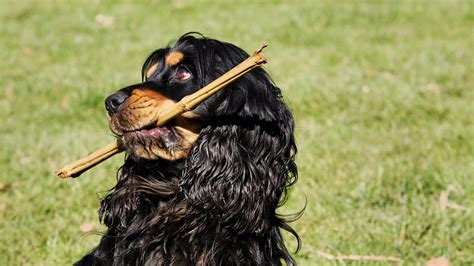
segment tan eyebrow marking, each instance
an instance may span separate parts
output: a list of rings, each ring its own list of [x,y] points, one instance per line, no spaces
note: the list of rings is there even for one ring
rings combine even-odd
[[[167,55],[166,60],[166,64],[169,66],[174,66],[183,61],[184,58],[184,54],[180,52],[171,52],[171,53]]]
[[[151,77],[156,71],[158,66],[158,63],[157,63],[153,65],[147,70],[146,75],[146,77],[147,79]]]

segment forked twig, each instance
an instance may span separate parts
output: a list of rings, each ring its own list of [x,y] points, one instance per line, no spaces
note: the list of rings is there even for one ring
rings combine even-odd
[[[168,110],[163,113],[158,119],[157,126],[162,126],[172,119],[187,111],[193,110],[198,105],[233,81],[237,79],[246,73],[259,66],[266,63],[266,60],[261,51],[267,46],[265,43],[248,58],[215,80],[196,92],[185,97]],[[116,141],[92,153],[85,157],[66,165],[54,172],[61,178],[76,177],[91,168],[116,154],[117,154],[123,151],[118,139]]]

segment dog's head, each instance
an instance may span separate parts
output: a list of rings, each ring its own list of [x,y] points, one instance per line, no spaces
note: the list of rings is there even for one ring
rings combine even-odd
[[[264,104],[258,108],[268,113],[265,106],[265,101],[260,98],[269,91],[257,87],[258,79],[265,79],[263,70],[255,70],[261,76],[249,75],[228,86],[227,91],[213,96],[194,110],[186,112],[164,126],[156,127],[156,122],[162,113],[184,97],[197,91],[247,58],[248,54],[241,49],[232,44],[202,37],[196,37],[192,34],[186,34],[177,40],[174,45],[154,51],[146,60],[142,68],[142,83],[126,87],[107,97],[105,103],[109,116],[109,123],[111,131],[115,134],[132,157],[153,160],[161,158],[172,161],[185,158],[198,137],[202,127],[219,116],[234,115],[240,112],[244,115],[253,116],[258,109],[250,105]],[[256,116],[265,116],[264,120],[269,118],[265,114],[261,113]],[[263,90],[253,92],[248,89]]]
[[[168,160],[176,160],[186,157],[192,145],[197,138],[201,127],[197,113],[193,112],[188,112],[178,117],[164,126],[156,127],[156,122],[162,113],[185,96],[197,91],[200,85],[200,79],[199,67],[196,56],[196,52],[190,42],[183,39],[178,41],[173,47],[167,47],[153,52],[146,61],[142,69],[143,82],[122,89],[106,98],[105,104],[109,115],[109,123],[111,131],[119,137],[123,145],[133,157],[151,160],[162,158]]]

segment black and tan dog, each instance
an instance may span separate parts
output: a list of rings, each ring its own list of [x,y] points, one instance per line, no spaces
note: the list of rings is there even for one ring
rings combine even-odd
[[[294,123],[292,115],[282,100],[281,93],[263,69],[258,68],[246,74],[193,110],[185,113],[165,126],[155,127],[156,121],[162,111],[215,79],[248,57],[247,53],[234,45],[191,33],[180,37],[172,46],[157,50],[150,55],[142,69],[143,83],[121,89],[106,99],[106,106],[110,119],[110,128],[127,150],[127,158],[119,173],[117,184],[102,201],[99,216],[108,229],[97,247],[79,261],[77,265],[267,265],[296,264],[284,244],[280,230],[290,231],[299,240],[297,234],[275,210],[285,202],[287,188],[297,180],[297,170],[294,160],[296,149],[293,133]]]

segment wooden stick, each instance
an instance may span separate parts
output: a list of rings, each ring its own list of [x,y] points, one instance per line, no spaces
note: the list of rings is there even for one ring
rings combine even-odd
[[[110,157],[123,151],[123,149],[118,144],[118,140],[98,150],[85,157],[66,165],[60,169],[55,172],[60,178],[75,177],[79,176],[79,175]]]
[[[198,105],[233,81],[237,79],[246,73],[259,66],[266,63],[266,60],[261,51],[267,46],[264,42],[260,48],[253,53],[250,57],[215,80],[196,92],[185,97],[171,108],[163,113],[158,119],[156,126],[162,126],[172,119],[187,111],[193,110]],[[124,148],[120,146],[120,142],[117,138],[117,140],[83,158],[66,165],[54,172],[61,178],[77,177],[89,169],[118,153],[124,151]]]

